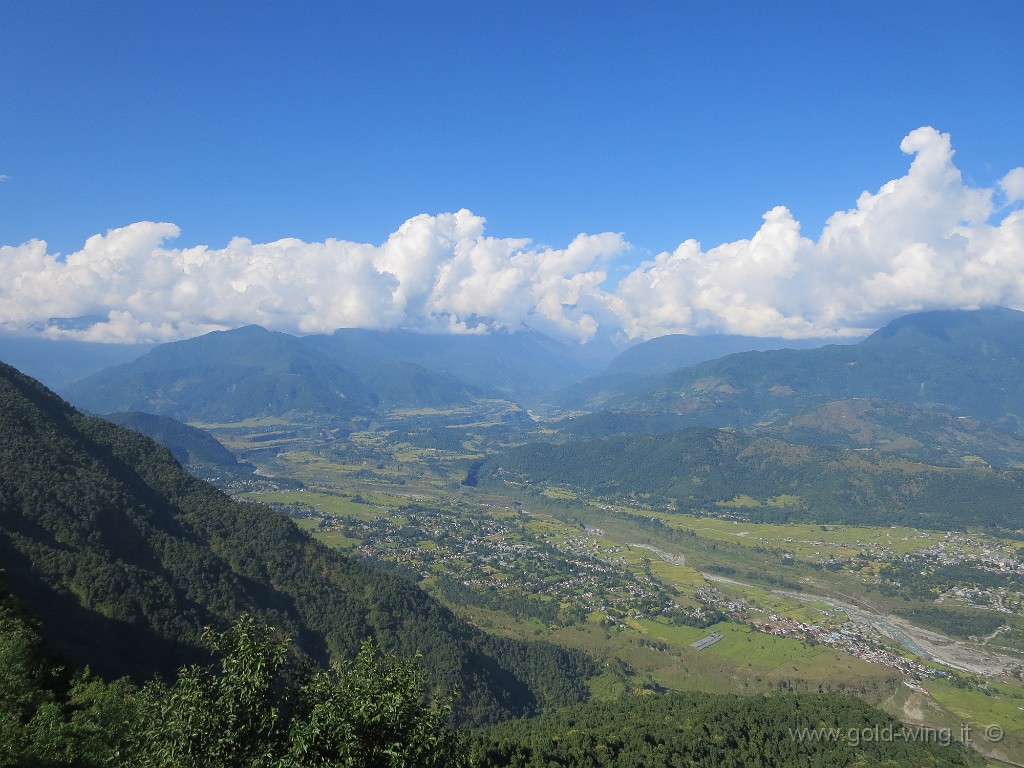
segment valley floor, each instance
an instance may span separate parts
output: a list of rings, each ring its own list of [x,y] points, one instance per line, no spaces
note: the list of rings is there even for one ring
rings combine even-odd
[[[388,560],[409,569],[429,591],[488,632],[540,638],[587,651],[601,662],[605,672],[591,682],[592,694],[600,699],[643,688],[754,693],[781,691],[849,691],[909,722],[963,734],[978,751],[1000,761],[1024,760],[1024,596],[1012,587],[1021,571],[1017,543],[978,532],[946,532],[884,527],[755,524],[732,519],[728,509],[719,517],[697,516],[581,497],[567,488],[472,487],[461,484],[475,450],[445,451],[389,442],[378,432],[350,435],[342,452],[327,438],[317,441],[288,434],[212,425],[219,438],[265,473],[302,481],[304,489],[261,490],[246,495],[282,509],[328,544],[370,558]],[[697,651],[692,645],[714,632],[722,639]],[[908,583],[904,574],[914,570],[927,584]]]

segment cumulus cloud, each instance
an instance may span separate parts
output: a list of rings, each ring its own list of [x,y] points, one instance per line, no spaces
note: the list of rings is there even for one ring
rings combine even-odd
[[[65,257],[50,253],[43,241],[0,247],[0,322],[9,329],[111,342],[171,340],[251,323],[299,334],[330,332],[339,327],[406,328],[449,333],[475,333],[531,327],[566,339],[585,341],[600,333],[643,339],[674,332],[798,337],[860,335],[900,313],[940,307],[1024,306],[1024,211],[1014,204],[1024,199],[1024,167],[1011,170],[992,188],[971,188],[956,168],[950,136],[924,126],[906,136],[899,147],[913,158],[905,175],[861,194],[852,208],[831,215],[817,240],[806,236],[786,206],[772,208],[752,237],[707,248],[692,239],[639,264],[613,288],[607,285],[608,268],[632,249],[619,233],[581,234],[564,248],[536,247],[526,238],[497,238],[485,234],[485,219],[469,211],[415,216],[378,245],[331,239],[311,244],[294,238],[259,244],[238,236],[222,248],[168,246],[182,234],[173,223],[140,222],[89,238],[82,249]]]
[[[816,242],[800,234],[800,226],[784,206],[765,213],[763,225],[752,238],[704,250],[692,240],[641,265],[619,285],[617,311],[629,336],[649,337],[671,332],[715,331],[755,335],[809,336],[856,335],[875,329],[879,323],[901,313],[944,307],[975,308],[984,305],[1024,306],[1024,214],[1018,210],[993,223],[993,190],[968,187],[954,163],[950,136],[925,126],[910,133],[900,144],[902,152],[915,156],[906,175],[883,184],[876,192],[862,192],[854,208],[832,214]],[[1013,171],[1000,182],[1003,193],[1012,198],[1024,180]]]
[[[530,249],[528,240],[484,236],[485,219],[465,211],[409,219],[380,246],[329,239],[319,244],[290,239],[260,244],[236,237],[224,248],[168,248],[167,242],[181,236],[178,227],[169,223],[140,222],[89,238],[83,249],[64,258],[47,252],[46,243],[37,240],[18,246],[0,246],[0,319],[8,329],[40,328],[44,334],[100,341],[165,341],[250,323],[301,334],[330,332],[340,327],[409,328],[440,332],[484,332],[500,328],[514,331],[529,326],[571,339],[586,340],[596,332],[599,323],[588,311],[589,295],[606,277],[596,266],[628,248],[620,234],[581,235],[565,249]],[[53,319],[88,318],[103,318],[83,329]]]

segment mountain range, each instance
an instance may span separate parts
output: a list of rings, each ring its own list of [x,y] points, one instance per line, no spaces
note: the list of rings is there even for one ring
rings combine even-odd
[[[459,688],[458,717],[465,723],[489,723],[585,701],[600,665],[588,655],[548,643],[488,635],[433,599],[402,571],[330,550],[271,509],[233,500],[184,471],[180,463],[247,470],[204,433],[173,419],[224,424],[264,417],[387,424],[380,434],[403,433],[397,421],[406,417],[429,438],[434,410],[462,411],[493,398],[540,407],[557,401],[585,413],[540,423],[524,444],[480,443],[484,459],[462,458],[482,487],[510,484],[534,493],[556,486],[645,506],[760,521],[807,520],[954,529],[978,524],[1019,535],[1024,497],[1024,439],[1020,431],[1024,313],[999,310],[923,313],[899,319],[858,344],[768,350],[732,336],[697,342],[683,337],[635,346],[610,363],[536,335],[440,338],[390,332],[357,331],[298,338],[252,326],[156,347],[133,361],[94,374],[65,389],[76,404],[155,437],[168,448],[124,426],[78,411],[36,381],[0,363],[0,604],[11,594],[40,624],[49,644],[70,663],[104,675],[169,676],[183,664],[208,660],[199,643],[203,626],[225,627],[240,614],[250,614],[292,636],[302,656],[319,664],[352,657],[367,636],[403,655],[421,654],[433,692]],[[527,754],[500,730],[493,731],[495,756]],[[566,715],[604,723],[604,705],[596,702]],[[561,721],[553,717],[535,722],[560,734],[542,751],[560,755]],[[436,429],[457,448],[463,436],[454,420]],[[651,698],[650,712],[668,711],[675,700]],[[808,707],[846,707],[837,699],[822,697]],[[758,722],[774,704],[752,705]],[[750,740],[750,755],[764,749],[760,738]],[[610,731],[604,752],[623,740]],[[715,713],[734,705],[715,699]],[[610,720],[624,720],[617,703]]]
[[[1024,313],[1007,308],[971,311],[937,311],[905,316],[892,322],[856,345],[831,345],[806,350],[784,349],[733,354],[669,373],[638,391],[622,393],[617,404],[627,410],[662,410],[739,426],[751,426],[769,420],[776,420],[827,402],[855,398],[875,398],[916,405],[947,408],[1019,431],[1024,398]]]
[[[479,335],[439,335],[396,330],[341,329],[330,335],[294,336],[251,326],[157,346],[92,344],[0,336],[0,358],[42,380],[80,406],[94,412],[145,411],[192,421],[221,421],[254,416],[318,414],[322,417],[350,418],[392,408],[464,407],[477,398],[503,398],[532,408],[571,407],[583,400],[594,401],[600,392],[618,393],[622,386],[738,351],[817,346],[824,342],[729,336],[672,335],[634,345],[618,353],[606,344],[570,345],[533,331]]]
[[[77,405],[92,412],[145,411],[182,420],[225,422],[268,416],[308,417],[349,420],[396,408],[463,407],[477,398],[499,398],[528,402],[550,388],[563,386],[597,369],[581,350],[535,333],[497,334],[490,336],[440,336],[397,331],[383,332],[346,329],[329,336],[296,337],[251,326],[159,346],[132,362],[101,371],[64,388],[61,392]]]
[[[801,348],[763,349],[779,340],[754,341],[741,337],[669,337],[634,346],[602,366],[581,347],[571,348],[535,333],[435,337],[410,332],[346,330],[327,336],[296,337],[252,326],[159,346],[134,361],[96,373],[67,388],[65,394],[78,406],[95,413],[140,411],[192,422],[229,423],[264,417],[373,424],[387,414],[437,409],[466,410],[492,397],[526,405],[558,402],[575,408],[570,417],[544,422],[545,433],[532,439],[569,445],[561,451],[621,450],[621,446],[593,441],[614,436],[656,435],[694,427],[740,430],[751,440],[773,440],[773,444],[820,458],[822,451],[878,451],[939,469],[1011,471],[1024,466],[1024,312],[998,309],[923,312],[899,318],[858,343]],[[428,448],[436,435],[441,449],[456,450],[464,443],[454,422],[420,433],[415,444]],[[871,474],[870,466],[843,458],[841,465]],[[706,355],[752,345],[756,347],[708,360]],[[990,520],[1016,528],[1005,514],[993,512]],[[525,420],[514,440],[531,440]],[[965,519],[947,509],[937,520]],[[668,476],[659,481],[663,490],[675,486]],[[564,454],[557,461],[571,466],[575,460]],[[393,422],[396,437],[409,432]]]
[[[599,374],[588,377],[548,396],[547,400],[563,409],[579,409],[590,410],[628,391],[636,391],[670,373],[731,354],[782,349],[808,349],[822,346],[828,342],[822,339],[789,339],[716,334],[699,336],[683,334],[670,334],[636,344],[619,353]]]
[[[979,459],[1000,466],[1024,466],[1024,313],[1005,308],[971,311],[941,311],[920,313],[899,318],[857,344],[735,353],[681,369],[623,383],[615,390],[605,390],[599,403],[575,402],[577,412],[560,424],[564,434],[587,437],[661,432],[692,426],[726,427],[748,430],[793,442],[886,450],[933,463],[957,465]]]

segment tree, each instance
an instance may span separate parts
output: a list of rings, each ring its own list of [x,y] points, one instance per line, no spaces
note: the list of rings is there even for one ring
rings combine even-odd
[[[466,761],[464,744],[449,725],[453,696],[430,700],[425,689],[426,675],[415,660],[404,660],[381,651],[367,640],[355,661],[329,670],[315,670],[289,653],[288,641],[251,617],[243,617],[227,633],[205,632],[206,642],[221,658],[219,668],[194,666],[183,669],[173,686],[151,683],[143,692],[144,725],[139,734],[139,764],[156,768],[271,768],[357,766],[376,767],[461,765]]]

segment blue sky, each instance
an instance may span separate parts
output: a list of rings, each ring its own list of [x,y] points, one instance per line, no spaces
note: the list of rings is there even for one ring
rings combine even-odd
[[[47,241],[47,255],[75,253],[90,236],[142,222],[170,222],[178,228],[154,247],[226,249],[235,236],[261,245],[292,237],[313,244],[332,238],[379,246],[409,218],[468,210],[487,223],[469,237],[516,238],[565,250],[578,234],[619,233],[623,244],[597,246],[596,261],[571,260],[581,273],[603,272],[601,309],[586,308],[572,288],[559,298],[578,332],[580,315],[636,337],[672,331],[746,330],[771,318],[730,319],[721,307],[677,325],[643,318],[644,308],[615,309],[618,281],[692,237],[708,250],[755,236],[767,211],[785,205],[804,237],[816,242],[831,214],[855,208],[860,194],[907,175],[913,155],[899,151],[903,137],[926,125],[949,137],[964,188],[996,191],[986,221],[996,225],[1020,201],[1009,192],[1000,203],[1000,181],[1024,162],[1021,127],[1024,116],[1024,4],[1013,2],[802,3],[418,2],[59,2],[11,0],[0,6],[0,244],[14,249],[34,239]],[[771,333],[854,332],[888,313],[968,299],[940,295],[931,303],[916,293],[885,308],[873,305],[827,317],[821,306],[780,308],[771,296],[765,302],[796,323],[771,326]],[[451,329],[474,329],[470,316],[496,315],[455,303],[442,310]],[[133,310],[97,300],[67,311],[88,314]],[[545,326],[535,305],[500,320]],[[236,322],[228,315],[194,319],[192,331]],[[366,319],[367,325],[417,324],[403,304],[400,320]]]

